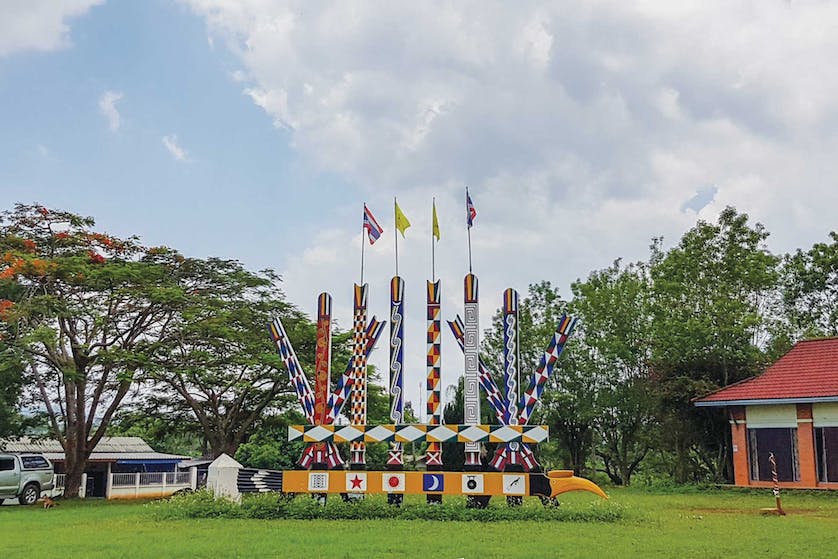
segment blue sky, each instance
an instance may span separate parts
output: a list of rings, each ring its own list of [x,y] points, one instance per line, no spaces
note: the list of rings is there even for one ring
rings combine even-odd
[[[443,315],[449,319],[462,308],[462,278],[467,269],[463,192],[469,186],[479,214],[473,233],[475,271],[481,283],[483,325],[487,324],[506,286],[524,292],[529,284],[549,279],[568,297],[570,283],[621,257],[629,261],[647,257],[650,238],[662,235],[669,246],[699,219],[712,221],[730,204],[767,226],[770,249],[782,253],[824,241],[835,226],[838,166],[838,75],[829,71],[838,53],[838,5],[811,1],[591,2],[533,1],[522,5],[499,1],[411,2],[264,0],[148,0],[144,2],[19,0],[0,3],[0,192],[8,204],[30,201],[94,216],[103,230],[118,235],[139,235],[149,245],[168,244],[188,255],[237,258],[253,269],[276,268],[290,301],[313,313],[318,292],[331,291],[339,324],[350,325],[352,283],[358,279],[361,209],[365,200],[386,229],[383,238],[366,252],[371,311],[383,318],[388,314],[388,283],[394,267],[392,200],[395,195],[413,225],[399,246],[401,276],[406,280],[406,389],[415,403],[424,374],[424,283],[430,274],[430,200],[436,196],[442,231],[436,268],[443,282]],[[443,351],[443,383],[453,384],[463,364],[449,339]],[[384,345],[373,360],[381,368],[387,360]]]
[[[119,235],[139,234],[149,244],[171,244],[187,254],[240,258],[255,268],[283,266],[282,256],[316,227],[316,220],[329,218],[307,189],[313,181],[326,199],[347,202],[352,191],[338,177],[310,168],[288,148],[289,132],[277,129],[231,78],[236,64],[224,50],[211,48],[203,22],[183,6],[164,0],[116,3],[96,7],[72,22],[71,47],[52,52],[25,52],[0,59],[0,121],[4,122],[0,142],[0,187],[7,201],[33,201],[94,216],[101,227]],[[115,105],[120,117],[119,129],[112,131],[97,102],[107,90],[121,94]],[[188,161],[176,161],[162,143],[163,136],[174,136],[188,155]],[[293,223],[295,235],[279,234],[278,223]]]

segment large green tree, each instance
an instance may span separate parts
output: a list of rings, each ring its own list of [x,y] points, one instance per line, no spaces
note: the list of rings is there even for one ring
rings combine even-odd
[[[832,231],[829,236],[831,242],[817,243],[808,251],[798,250],[784,258],[782,278],[782,292],[785,314],[794,337],[829,336],[838,336],[838,233]]]
[[[703,467],[715,478],[721,478],[729,465],[730,445],[726,438],[726,420],[720,412],[695,408],[690,400],[708,392],[756,374],[763,368],[765,359],[762,349],[768,341],[766,309],[776,290],[778,259],[767,250],[765,243],[768,233],[761,224],[750,224],[747,216],[730,207],[721,212],[717,223],[700,222],[683,236],[677,246],[664,253],[658,243],[653,245],[651,267],[652,289],[652,360],[659,398],[658,418],[663,427],[664,441],[675,454],[674,476],[679,483],[695,478]]]
[[[610,267],[591,273],[587,280],[575,282],[572,286],[574,297],[570,305],[571,312],[579,318],[578,337],[575,353],[591,387],[591,397],[595,399],[595,407],[596,454],[602,461],[604,471],[614,483],[627,485],[650,449],[653,438],[654,423],[652,419],[653,403],[649,391],[649,362],[651,347],[650,279],[647,265],[640,263],[625,266],[618,260]]]
[[[298,311],[284,301],[278,286],[278,279],[272,272],[254,273],[247,271],[237,260],[205,259],[186,259],[181,265],[182,282],[189,287],[184,303],[169,325],[167,334],[155,343],[146,376],[150,389],[147,398],[154,407],[178,415],[188,411],[199,424],[212,456],[224,453],[232,456],[264,413],[288,408],[295,400],[285,369],[268,336],[267,327],[275,313],[281,316],[289,334],[295,336],[298,356],[313,355],[315,335],[313,324]]]
[[[166,336],[169,325],[186,292],[177,279],[181,259],[178,254],[144,248],[135,238],[121,239],[95,231],[93,219],[34,205],[17,205],[14,210],[4,212],[0,218],[0,252],[3,256],[0,280],[16,292],[13,298],[2,301],[4,319],[9,326],[6,343],[28,375],[28,380],[48,418],[50,430],[64,448],[66,457],[65,495],[77,496],[87,459],[135,383],[138,373],[146,365],[149,345]]]

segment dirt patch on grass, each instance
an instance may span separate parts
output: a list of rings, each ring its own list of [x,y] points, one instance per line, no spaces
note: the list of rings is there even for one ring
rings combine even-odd
[[[681,510],[695,514],[724,514],[747,515],[763,515],[764,513],[758,508],[727,508],[716,507],[712,508],[686,508]],[[783,508],[787,515],[823,516],[822,517],[832,518],[834,516],[828,512],[821,509],[813,508]]]

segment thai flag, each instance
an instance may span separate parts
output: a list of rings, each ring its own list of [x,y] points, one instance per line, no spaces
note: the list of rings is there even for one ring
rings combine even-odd
[[[367,232],[370,244],[372,245],[377,240],[378,240],[383,232],[383,230],[369,210],[364,203],[363,227]]]
[[[466,194],[467,216],[467,224],[469,228],[472,227],[474,219],[476,218],[477,213],[469,194],[467,189]]]

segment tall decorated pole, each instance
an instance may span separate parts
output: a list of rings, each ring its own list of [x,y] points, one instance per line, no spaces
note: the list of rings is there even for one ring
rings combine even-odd
[[[431,237],[432,259],[432,281],[427,282],[426,298],[427,318],[427,364],[426,401],[426,416],[430,425],[441,425],[441,285],[435,274],[435,244],[440,238],[440,231],[434,198],[432,205],[432,233]],[[426,466],[429,470],[441,468],[443,464],[441,445],[437,443],[430,443],[427,449]]]
[[[404,281],[398,276],[394,276],[390,284],[391,303],[390,324],[390,386],[391,402],[390,419],[395,424],[404,424],[403,409],[403,342],[404,338],[403,325],[403,309]],[[403,454],[402,445],[394,441],[388,454],[387,466],[403,467]]]
[[[518,339],[519,326],[518,321],[518,294],[516,290],[509,288],[503,293],[503,354],[504,368],[503,372],[506,397],[508,404],[505,416],[507,425],[518,425],[518,413],[517,402],[519,398],[518,388],[520,353]]]
[[[398,274],[398,232],[404,237],[406,229],[411,226],[394,197],[394,223],[397,231],[394,235],[395,249],[395,276],[391,279],[390,288],[391,303],[390,320],[390,392],[391,407],[390,416],[391,420],[395,425],[404,423],[403,411],[404,405],[404,390],[403,383],[404,355],[403,351],[404,339],[404,281]],[[403,470],[404,465],[402,443],[393,441],[388,452],[387,466],[388,470]],[[398,494],[392,494],[387,497],[390,504],[401,504],[403,495]]]
[[[440,280],[433,282],[427,281],[427,377],[426,390],[427,394],[426,413],[429,425],[441,425],[441,327]],[[426,465],[428,469],[438,468],[443,466],[441,446],[437,443],[430,443],[427,450]]]
[[[426,389],[427,393],[426,414],[429,425],[441,425],[441,323],[440,280],[433,282],[427,281],[427,374]],[[438,442],[428,442],[426,457],[426,471],[439,471],[443,469],[442,452],[442,445]],[[442,495],[430,494],[426,497],[427,503],[442,503]]]
[[[472,274],[471,241],[470,232],[477,214],[467,188],[466,191],[467,228],[468,236],[469,273],[464,278],[464,410],[464,424],[480,424],[479,373],[479,315],[478,284],[477,277]],[[465,467],[472,469],[480,469],[480,443],[466,443],[465,448]]]
[[[504,291],[503,298],[503,374],[507,406],[505,412],[505,425],[518,425],[519,376],[520,358],[518,309],[519,303],[517,290],[509,288]],[[520,447],[519,443],[515,442],[506,445],[510,458],[503,471],[523,471],[524,469],[518,462]],[[508,496],[507,500],[510,505],[522,505],[522,497]]]
[[[475,275],[467,274],[464,281],[464,393],[464,424],[480,425],[479,372],[479,316],[478,283]],[[465,467],[473,469],[480,469],[480,443],[466,443],[465,448]]]
[[[353,295],[353,341],[352,364],[352,382],[349,396],[351,404],[350,415],[350,425],[365,425],[367,413],[367,346],[369,341],[367,319],[367,300],[368,286],[363,282],[364,268],[364,242],[362,233],[361,246],[361,284],[354,284]],[[362,232],[366,231],[370,245],[380,238],[383,230],[369,209],[364,203],[363,210]],[[350,469],[359,470],[366,467],[364,442],[356,441],[351,443],[350,450]]]
[[[319,425],[325,424],[328,414],[327,406],[331,384],[331,320],[332,298],[328,293],[321,293],[318,298],[318,307],[316,329],[315,367],[314,410],[314,424]],[[326,444],[317,443],[314,450],[314,469],[327,469]]]
[[[366,340],[367,291],[369,286],[354,284],[353,334],[353,384],[350,396],[351,407],[350,420],[350,425],[365,425],[367,412],[367,358],[365,350]],[[365,443],[356,441],[351,443],[350,469],[365,469]]]

